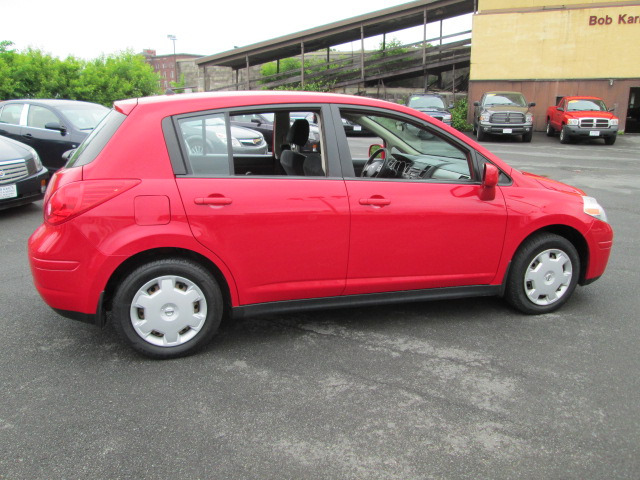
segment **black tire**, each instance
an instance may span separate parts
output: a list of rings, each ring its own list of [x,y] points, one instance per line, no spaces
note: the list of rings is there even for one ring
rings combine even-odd
[[[548,137],[552,137],[555,135],[555,131],[551,125],[550,124],[549,120],[547,120],[546,127],[546,134]]]
[[[486,135],[484,131],[479,127],[477,129],[476,137],[477,135],[477,140],[478,142],[486,140]]]
[[[221,291],[215,279],[201,266],[194,262],[178,258],[167,258],[148,263],[139,267],[126,276],[117,289],[113,299],[113,318],[114,328],[131,347],[148,357],[160,359],[175,358],[191,354],[208,343],[217,331],[223,315],[223,300]]]
[[[533,132],[529,132],[522,135],[522,141],[526,143],[530,143],[532,139]]]
[[[529,238],[520,246],[513,259],[506,285],[505,294],[505,300],[516,309],[527,314],[542,314],[552,312],[559,308],[569,299],[576,287],[580,273],[580,259],[576,249],[570,241],[558,235],[549,233],[539,233]]]
[[[473,124],[473,134],[476,135],[477,133],[477,127],[475,121]]]
[[[613,136],[604,137],[604,141],[606,145],[612,145],[615,143],[617,136],[613,135]]]
[[[568,144],[571,143],[571,139],[566,125],[563,125],[561,130],[560,133],[560,143],[564,144]]]

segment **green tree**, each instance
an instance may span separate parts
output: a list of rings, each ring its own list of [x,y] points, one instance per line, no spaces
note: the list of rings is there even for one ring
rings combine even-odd
[[[116,100],[151,95],[159,93],[159,77],[141,56],[128,51],[106,56],[102,56],[94,60],[86,61],[72,57],[62,60],[34,49],[18,52],[8,49],[13,43],[3,40],[0,44],[0,76],[3,80],[0,84],[0,99],[35,98],[59,98],[81,100],[99,103],[109,106]]]
[[[467,97],[464,97],[455,102],[454,108],[451,110],[452,116],[452,126],[460,131],[472,131],[473,126],[467,122],[468,106],[468,102]]]

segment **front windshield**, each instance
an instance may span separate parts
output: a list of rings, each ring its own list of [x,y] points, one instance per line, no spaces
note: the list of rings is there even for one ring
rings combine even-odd
[[[568,103],[567,111],[607,111],[606,105],[602,100],[588,99],[583,99],[579,100],[570,100]]]
[[[83,104],[79,103],[77,104],[61,106],[59,109],[62,113],[77,129],[84,130],[93,130],[103,118],[108,114],[110,110],[103,106],[95,104]]]
[[[412,96],[409,101],[408,106],[415,109],[424,108],[440,108],[444,109],[445,105],[443,101],[440,97],[434,96]]]
[[[527,105],[523,95],[519,93],[491,93],[486,96],[484,102],[484,106],[492,106],[496,105],[511,106],[526,107]]]

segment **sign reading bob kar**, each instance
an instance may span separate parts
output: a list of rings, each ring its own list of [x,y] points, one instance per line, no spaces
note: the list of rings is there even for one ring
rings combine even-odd
[[[605,17],[593,15],[589,17],[589,26],[595,26],[610,25],[614,23],[614,17],[607,15],[603,16]],[[640,24],[640,15],[618,14],[617,17],[617,24]]]

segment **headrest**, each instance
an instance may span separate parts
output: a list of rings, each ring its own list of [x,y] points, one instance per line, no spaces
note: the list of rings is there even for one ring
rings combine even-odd
[[[301,147],[306,144],[309,136],[309,122],[305,119],[296,119],[291,126],[287,134],[287,143],[291,144],[295,144]]]

